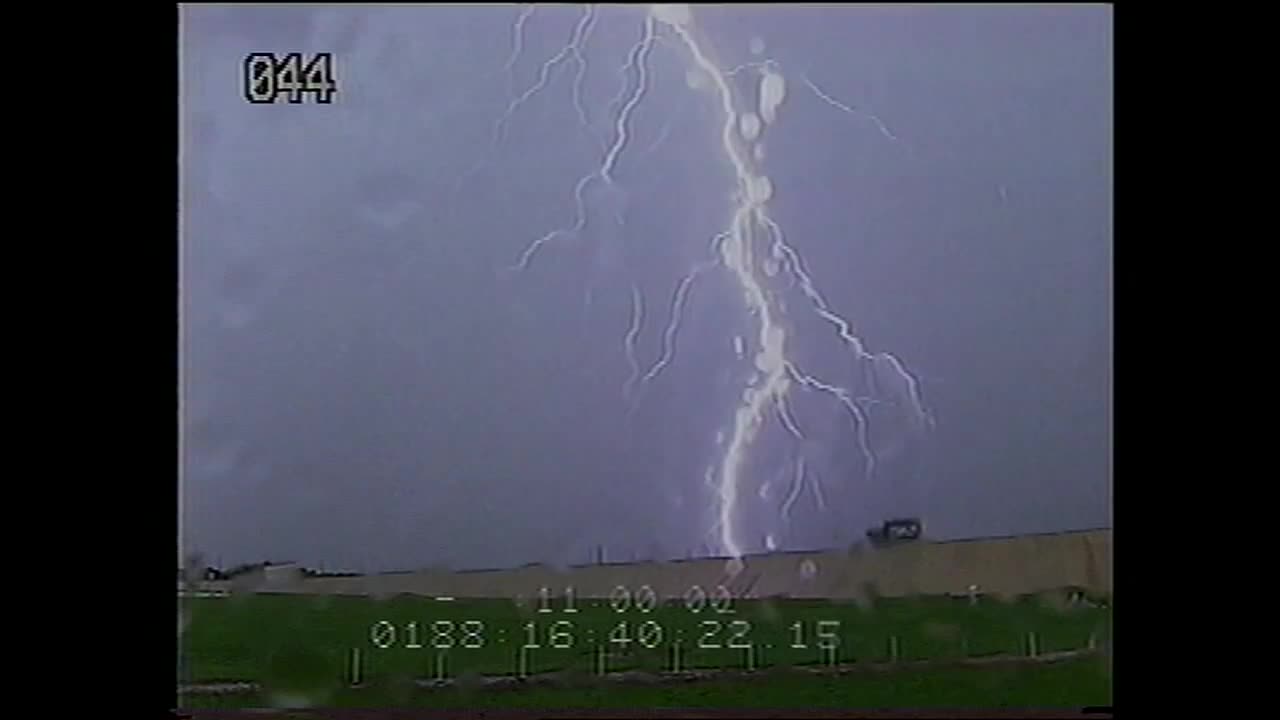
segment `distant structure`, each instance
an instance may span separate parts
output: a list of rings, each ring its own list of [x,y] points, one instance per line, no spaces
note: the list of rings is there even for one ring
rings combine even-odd
[[[217,597],[241,593],[286,593],[343,596],[388,597],[398,595],[458,598],[535,598],[572,586],[575,598],[611,598],[621,586],[631,592],[646,586],[660,598],[680,600],[695,586],[705,592],[722,588],[733,598],[795,597],[857,600],[868,596],[871,587],[876,597],[938,596],[947,595],[975,600],[980,595],[1002,597],[1065,591],[1079,595],[1110,595],[1112,588],[1112,530],[1105,528],[1022,535],[936,541],[925,538],[920,518],[893,518],[865,532],[869,541],[848,548],[637,563],[610,562],[598,546],[594,558],[605,561],[565,567],[534,564],[513,568],[450,570],[441,568],[370,575],[311,572],[293,563],[265,563],[241,566],[222,574],[228,579],[204,580],[202,592]]]
[[[285,591],[293,588],[304,579],[304,569],[294,562],[267,562],[250,566],[232,574],[230,580],[230,586],[233,592],[266,592]]]
[[[215,568],[208,567],[204,568],[191,567],[187,568],[179,568],[177,580],[177,597],[223,597],[227,595],[225,588],[221,587],[228,578],[225,574]]]
[[[899,518],[885,521],[881,526],[867,530],[866,534],[873,547],[884,547],[901,543],[919,540],[922,536],[923,525],[919,518]]]

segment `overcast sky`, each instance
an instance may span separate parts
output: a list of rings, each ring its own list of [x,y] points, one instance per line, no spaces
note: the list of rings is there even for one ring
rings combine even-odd
[[[603,545],[608,559],[814,548],[846,544],[887,516],[920,516],[933,537],[954,538],[1109,526],[1111,485],[1112,17],[1109,6],[770,7],[694,6],[690,23],[651,22],[641,6],[467,7],[185,7],[182,16],[182,528],[185,545],[225,564],[270,559],[360,570],[586,562]],[[249,104],[244,96],[244,57],[251,52],[331,53],[338,88],[332,104]],[[785,92],[775,118],[751,138],[726,132],[726,100],[736,114],[757,111],[771,84]],[[767,201],[753,206],[741,180],[768,177]],[[755,423],[734,424],[751,393],[759,393]],[[863,349],[842,338],[842,322]]]

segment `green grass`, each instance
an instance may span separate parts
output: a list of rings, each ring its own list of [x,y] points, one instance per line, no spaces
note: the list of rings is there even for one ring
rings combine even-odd
[[[395,683],[361,690],[337,689],[310,695],[317,705],[331,707],[530,708],[628,708],[651,707],[688,708],[834,708],[953,707],[1073,708],[1111,703],[1111,678],[1103,660],[1093,657],[1047,664],[910,669],[831,676],[762,673],[765,679],[708,680],[703,682],[650,686],[592,684],[572,687],[539,687],[516,690],[422,690]],[[195,708],[238,708],[271,706],[267,695],[226,697],[193,697],[184,705]]]
[[[322,694],[333,704],[383,704],[377,697],[392,693],[394,702],[478,702],[461,691],[414,692],[405,680],[438,675],[517,673],[522,647],[531,640],[539,646],[526,652],[527,673],[570,670],[587,676],[597,667],[601,645],[614,655],[605,659],[609,670],[670,668],[675,641],[681,642],[681,668],[744,667],[748,651],[729,644],[753,644],[752,660],[757,668],[819,663],[825,659],[816,633],[821,628],[837,633],[837,662],[887,660],[891,637],[896,637],[901,660],[948,659],[966,655],[1025,654],[1028,630],[1037,633],[1041,652],[1085,648],[1092,632],[1104,639],[1110,619],[1107,609],[1052,607],[1031,597],[1007,603],[987,599],[972,607],[967,601],[942,598],[879,600],[870,608],[826,601],[735,601],[732,613],[718,613],[710,606],[695,614],[681,606],[620,613],[579,600],[580,613],[565,613],[559,601],[551,613],[539,613],[506,600],[442,602],[406,596],[384,601],[360,598],[252,595],[185,601],[192,621],[186,637],[190,681],[251,680],[276,689]],[[937,697],[939,703],[990,705],[1004,698],[1043,698],[1033,705],[1063,703],[1106,702],[1093,665],[1065,663],[1033,668],[966,668],[900,671],[891,682],[862,677],[828,678],[777,676],[743,694],[740,682],[716,681],[676,686],[585,690],[523,689],[517,693],[490,690],[484,697],[503,704],[621,703],[709,705],[793,703],[813,705],[797,698],[833,692],[836,705],[901,704],[892,697]],[[342,689],[350,649],[360,648],[368,690]],[[372,631],[379,622],[396,630],[391,648],[376,648]],[[200,699],[199,703],[265,704],[262,697],[230,700]],[[452,632],[438,637],[432,633],[435,622]],[[466,628],[476,632],[462,645]],[[652,647],[641,646],[640,630]]]

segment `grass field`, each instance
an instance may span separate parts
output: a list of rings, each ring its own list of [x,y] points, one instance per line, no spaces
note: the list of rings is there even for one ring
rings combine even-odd
[[[876,601],[871,607],[825,601],[743,601],[693,612],[684,606],[637,607],[633,601],[620,613],[604,603],[581,602],[572,614],[557,602],[545,613],[504,600],[440,602],[432,599],[401,597],[383,601],[364,598],[252,595],[220,599],[185,600],[191,621],[186,636],[188,682],[253,680],[274,691],[308,695],[334,707],[394,705],[539,707],[664,705],[668,706],[839,707],[925,705],[1006,706],[1072,706],[1109,703],[1110,679],[1103,663],[1092,658],[1026,666],[920,668],[841,676],[809,676],[766,672],[780,666],[922,660],[1029,654],[1029,632],[1040,654],[1107,643],[1110,615],[1105,608],[1069,607],[1029,597],[1009,602],[926,598]],[[658,686],[539,687],[509,690],[414,689],[411,679],[566,672],[588,678],[603,666],[609,671],[671,669],[674,661],[681,668],[759,668],[767,681],[717,680]],[[267,706],[267,695],[188,698],[190,707]],[[347,688],[353,649],[358,649],[365,689]]]
[[[1095,657],[1041,665],[907,669],[890,672],[831,676],[785,675],[656,686],[612,686],[604,684],[569,687],[550,687],[482,692],[462,689],[424,690],[393,683],[362,690],[338,688],[309,695],[317,705],[331,707],[520,708],[845,708],[1078,708],[1091,705],[1106,705],[1111,703],[1111,677],[1104,662]],[[272,700],[265,693],[222,697],[200,696],[188,697],[184,707],[222,709],[271,706]]]

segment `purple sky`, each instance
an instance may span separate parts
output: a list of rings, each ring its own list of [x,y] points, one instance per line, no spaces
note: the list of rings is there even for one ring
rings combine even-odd
[[[182,18],[183,530],[186,545],[226,564],[276,558],[358,570],[586,562],[602,544],[612,559],[844,545],[889,515],[920,515],[930,536],[949,538],[1109,526],[1111,478],[1111,14],[1109,6],[864,7],[696,6],[684,36],[660,22],[641,67],[623,68],[646,29],[643,7],[539,7],[530,15],[512,7],[185,7]],[[773,193],[718,256],[711,249],[745,202],[725,139],[721,90],[702,73],[695,89],[693,42],[724,75],[736,111],[756,108],[763,71],[782,75],[787,93],[756,157],[751,143],[733,140],[751,176],[768,176]],[[333,104],[251,105],[243,98],[242,62],[248,52],[332,52],[339,88]],[[749,287],[758,287],[770,321],[785,335],[786,403],[769,400],[731,484],[723,471],[744,389],[766,387],[770,370],[754,371],[762,313],[750,310]],[[891,353],[915,378],[932,425],[921,425],[908,384],[887,356],[860,359],[807,293],[790,257],[871,354]],[[797,381],[801,375],[844,390],[865,422],[866,448],[840,396]],[[587,19],[580,48],[549,68],[544,86],[516,104]],[[583,226],[575,231],[575,186],[604,167],[610,179],[585,185]],[[674,331],[667,328],[676,295],[686,300]],[[556,234],[519,266],[531,243]],[[644,379],[669,345],[669,362]]]

